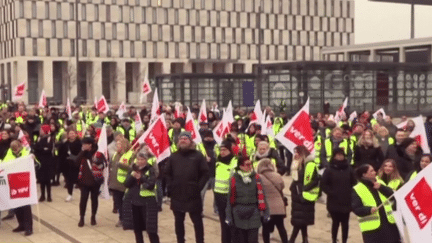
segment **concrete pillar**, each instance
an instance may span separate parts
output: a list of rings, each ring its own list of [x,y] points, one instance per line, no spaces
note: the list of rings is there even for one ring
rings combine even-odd
[[[42,78],[41,86],[41,90],[44,90],[47,97],[53,97],[54,93],[53,95],[53,62],[51,61],[43,61],[43,71],[41,76]]]
[[[406,51],[404,47],[400,47],[399,50],[399,61],[400,63],[404,63],[406,62],[406,58],[405,51]]]
[[[244,73],[248,73],[248,74],[253,72],[253,64],[251,63],[245,63],[244,66]]]
[[[119,61],[116,63],[117,67],[117,80],[113,80],[113,82],[116,82],[115,87],[116,92],[114,92],[115,95],[111,97],[111,103],[116,103],[120,105],[121,102],[126,100],[126,89],[125,70],[125,62],[123,61]]]
[[[171,72],[171,62],[170,62],[166,61],[168,62],[163,62],[162,65],[162,74],[170,74]]]
[[[371,48],[369,58],[369,62],[376,62],[376,51],[372,49]]]
[[[188,62],[184,63],[184,73],[192,73],[192,64],[191,62]]]
[[[28,104],[28,65],[27,60],[21,60],[21,59],[14,63],[12,70],[13,75],[12,76],[12,81],[11,88],[12,88],[11,92],[14,92],[16,86],[22,83],[26,83],[26,91],[23,96],[19,101],[23,101]],[[6,71],[6,66],[5,69]]]
[[[91,70],[89,73],[91,76],[87,83],[89,92],[87,94],[87,99],[89,100],[93,100],[95,96],[97,97],[101,97],[102,95],[102,65],[101,61],[95,61],[94,63],[93,61],[90,70]]]
[[[233,71],[233,63],[226,63],[225,66],[225,73],[233,73],[234,69]]]
[[[349,52],[345,52],[343,53],[344,55],[344,60],[342,61],[349,62],[350,61],[350,57]]]

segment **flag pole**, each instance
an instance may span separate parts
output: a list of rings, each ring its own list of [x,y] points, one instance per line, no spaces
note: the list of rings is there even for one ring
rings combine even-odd
[[[388,201],[394,197],[394,194],[388,198],[387,199],[387,200],[382,203],[382,204],[377,207],[377,209],[379,209],[385,205],[387,202],[388,204]]]

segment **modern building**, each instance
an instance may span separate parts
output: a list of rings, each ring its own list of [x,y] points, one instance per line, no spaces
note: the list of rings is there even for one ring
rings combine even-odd
[[[135,101],[140,88],[140,82],[147,71],[150,79],[159,74],[186,73],[252,73],[260,58],[262,63],[311,60],[320,60],[320,47],[351,45],[354,40],[354,0],[163,0],[0,0],[0,80],[4,98],[10,99],[10,89],[23,82],[29,85],[23,101],[35,104],[42,90],[56,102],[64,102],[68,98],[79,97],[88,101],[103,94],[110,102]],[[79,65],[76,59],[78,51]]]

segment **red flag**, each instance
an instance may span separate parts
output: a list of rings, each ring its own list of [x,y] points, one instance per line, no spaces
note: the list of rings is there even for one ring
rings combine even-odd
[[[147,94],[151,93],[152,90],[148,80],[149,79],[145,78],[142,85],[142,93],[143,95],[147,95]]]
[[[423,177],[406,196],[405,201],[409,209],[410,209],[418,224],[420,229],[423,229],[428,223],[432,217],[432,208],[430,205],[430,201],[432,198],[432,190],[426,180]]]
[[[202,104],[203,105],[201,105],[199,114],[198,119],[200,123],[203,122],[208,122],[207,113],[206,106],[204,98]]]
[[[45,94],[44,90],[42,90],[40,100],[38,106],[38,108],[43,108],[47,106],[47,98]]]
[[[409,136],[417,141],[418,145],[421,146],[422,149],[425,154],[429,154],[430,153],[430,149],[428,144],[426,132],[425,127],[423,122],[423,118],[421,115],[412,119],[414,121],[415,125],[414,129],[410,134]]]
[[[202,142],[202,140],[198,130],[194,123],[193,117],[188,107],[188,112],[186,117],[185,126],[185,130],[190,132],[192,136],[192,140],[197,144]]]
[[[14,100],[17,99],[21,98],[24,94],[25,90],[25,83],[23,83],[15,87],[15,90],[13,94],[13,98]]]
[[[310,152],[314,151],[314,139],[312,129],[310,122],[309,113],[309,98],[306,103],[302,108],[281,130],[276,136],[275,138],[280,141],[283,145],[293,153],[294,153],[294,148],[299,145],[304,145]]]
[[[28,139],[24,134],[22,130],[19,131],[18,139],[21,143],[23,147],[28,148],[26,149],[30,150],[30,144]]]
[[[141,144],[145,143],[148,147],[151,152],[156,156],[158,162],[159,162],[166,158],[170,156],[170,142],[169,138],[166,124],[164,116],[158,116],[154,122],[150,126],[147,130],[137,141],[137,143]],[[135,145],[131,146],[135,148]]]
[[[100,112],[107,113],[109,110],[109,106],[104,96],[102,94],[102,96],[97,103],[97,108],[98,112]]]

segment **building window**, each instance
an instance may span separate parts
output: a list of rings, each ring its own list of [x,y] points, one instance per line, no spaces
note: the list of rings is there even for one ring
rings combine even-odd
[[[136,32],[136,38],[134,39],[139,40],[140,40],[140,25],[138,24],[137,23],[135,28]]]
[[[200,44],[196,44],[196,58],[199,59],[200,57]]]
[[[107,42],[107,56],[110,57],[111,57],[111,42],[109,39]]]
[[[184,26],[180,26],[180,41],[183,42],[184,40]]]
[[[269,29],[269,25],[270,21],[269,18],[269,14],[265,14],[266,18],[265,22],[266,20],[266,29]]]
[[[70,20],[74,20],[74,16],[75,10],[74,5],[75,4],[71,3],[69,5],[69,18]]]
[[[45,19],[49,19],[50,15],[49,6],[49,2],[45,2]]]
[[[95,56],[98,57],[100,56],[100,42],[101,41],[97,40],[95,42]]]
[[[170,26],[170,41],[173,41],[174,39],[174,27],[172,26]]]
[[[57,9],[56,7],[57,13],[57,19],[61,19],[62,18],[61,3],[57,3]]]
[[[94,17],[97,22],[99,19],[99,7],[96,3],[94,6],[95,12],[95,17]]]
[[[237,42],[236,35],[236,30],[234,27],[232,30],[232,43],[236,43]]]
[[[227,58],[228,60],[231,59],[231,46],[229,43],[228,45]]]
[[[123,19],[123,6],[119,6],[119,22],[122,22],[120,23],[124,22]]]
[[[25,56],[25,40],[26,39],[22,38],[20,40],[20,52],[21,56]]]
[[[247,41],[244,40],[246,39],[245,36],[245,29],[242,28],[241,31],[241,40],[243,44]]]
[[[168,42],[165,42],[164,44],[165,54],[165,58],[168,58],[169,56],[169,46]]]
[[[205,5],[207,0],[201,0],[201,9],[205,9]]]
[[[334,14],[334,9],[335,5],[334,7],[335,4],[334,0],[331,0],[331,16],[334,17],[335,12]]]
[[[163,10],[164,14],[164,23],[167,24],[168,24],[168,9],[164,8]]]
[[[129,9],[129,14],[130,22],[134,22],[134,9],[135,8],[131,7]]]
[[[178,9],[175,9],[174,12],[175,23],[176,25],[179,24],[179,14]]]
[[[347,17],[350,18],[351,18],[351,10],[350,12],[351,8],[351,5],[349,1],[347,1]]]
[[[186,58],[190,58],[190,43],[186,43]]]
[[[131,41],[130,44],[130,55],[131,57],[135,57],[135,42]]]
[[[144,7],[142,7],[142,23],[145,23],[146,21],[146,8]]]
[[[125,24],[125,39],[128,40],[129,38],[129,24]]]
[[[147,33],[148,35],[148,40],[152,40],[152,30],[151,25],[146,26],[148,27]]]
[[[221,58],[220,43],[219,45],[218,43],[216,47],[217,59],[221,59]]]
[[[117,37],[117,25],[118,24],[114,23],[112,25],[112,39],[116,39]]]
[[[211,11],[207,11],[207,26],[211,26]]]
[[[196,22],[196,26],[199,26],[200,24],[200,14],[198,10],[194,13],[196,13],[196,18],[195,16]]]
[[[225,28],[222,28],[221,31],[221,35],[222,43],[225,43],[226,36],[225,32]]]
[[[81,15],[82,19],[82,20],[86,20],[86,5],[84,4],[83,3],[81,8],[82,14],[81,12],[82,16]]]
[[[38,35],[40,38],[43,37],[43,21],[41,20],[38,21],[38,26],[39,30],[38,31]]]
[[[64,38],[67,38],[68,36],[68,25],[67,21],[64,21],[63,24],[63,30]]]
[[[241,57],[240,45],[238,43],[237,45],[237,49],[236,47],[237,53],[237,59],[240,59]]]
[[[205,42],[206,41],[205,36],[206,35],[205,32],[205,27],[201,27],[201,42]]]
[[[24,2],[25,1],[21,0],[19,2],[19,17],[22,18],[24,17]]]
[[[101,23],[101,39],[105,39],[105,23]]]
[[[158,53],[157,42],[153,42],[153,58],[157,58],[158,55],[156,54]]]
[[[111,13],[110,9],[111,11],[111,5],[106,5],[106,21],[109,22],[110,22]]]
[[[225,1],[226,0],[221,0],[221,10],[225,10],[225,3],[226,5]]]
[[[72,40],[70,40],[70,44],[71,50],[70,55],[73,56],[75,55],[75,42],[72,38]]]
[[[26,25],[27,37],[31,37],[31,20],[26,20]]]
[[[279,16],[278,15],[274,15],[275,24],[274,25],[274,29],[278,29],[278,20]]]
[[[86,40],[82,40],[82,54],[85,58],[87,55],[87,41]]]
[[[162,25],[158,25],[158,40],[161,41],[162,41],[163,37]]]
[[[58,39],[57,49],[58,55],[58,56],[62,56],[62,49],[63,51],[62,43],[62,39]]]
[[[175,43],[175,58],[179,58],[179,43]]]
[[[37,18],[37,12],[36,1],[32,1],[31,3],[32,11],[32,18]]]
[[[157,23],[157,9],[155,8],[153,8],[152,15],[152,23],[155,23],[153,24]]]
[[[124,56],[123,49],[123,41],[119,41],[119,56],[122,57]]]
[[[147,56],[146,53],[146,42],[142,42],[142,57],[146,57]]]
[[[207,45],[207,58],[210,59],[211,59],[211,54],[212,50],[211,45],[209,42]]]

